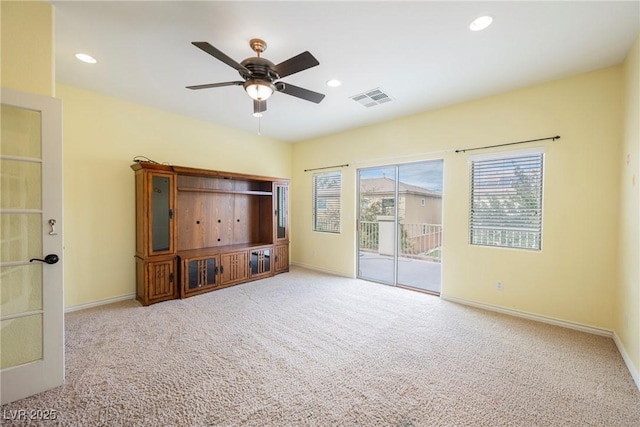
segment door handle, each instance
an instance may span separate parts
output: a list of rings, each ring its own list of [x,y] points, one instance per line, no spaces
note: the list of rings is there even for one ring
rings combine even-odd
[[[36,258],[30,259],[30,262],[37,261],[49,264],[54,264],[58,262],[59,261],[59,257],[55,254],[49,254],[43,259],[38,259]]]

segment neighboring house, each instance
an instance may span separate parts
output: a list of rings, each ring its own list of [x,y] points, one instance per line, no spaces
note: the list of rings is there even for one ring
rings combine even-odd
[[[432,251],[441,246],[442,225],[442,193],[405,183],[399,181],[397,200],[401,237],[400,254],[404,256],[414,255],[427,256],[435,261],[439,261],[439,251],[435,256],[431,256]],[[387,177],[381,178],[365,178],[360,180],[360,224],[361,228],[360,245],[361,250],[372,250],[382,254],[392,254],[395,246],[394,241],[393,227],[387,227],[392,223],[395,212],[395,180]]]
[[[398,200],[398,216],[401,223],[406,224],[413,224],[417,223],[426,224],[442,224],[442,193],[439,191],[430,190],[405,183],[399,181]],[[383,208],[383,215],[394,215],[394,196],[395,180],[384,177],[382,178],[366,178],[360,180],[360,190],[361,196],[366,202],[369,207],[380,200]]]

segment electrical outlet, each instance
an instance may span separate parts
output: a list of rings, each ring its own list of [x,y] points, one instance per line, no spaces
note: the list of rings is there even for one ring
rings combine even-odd
[[[504,288],[504,286],[502,281],[496,281],[495,284],[496,290],[502,291]]]

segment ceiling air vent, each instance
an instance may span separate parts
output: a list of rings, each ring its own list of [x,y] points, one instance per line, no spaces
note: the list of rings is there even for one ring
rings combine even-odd
[[[371,107],[392,101],[391,97],[379,88],[377,88],[349,97],[357,102],[366,107]]]

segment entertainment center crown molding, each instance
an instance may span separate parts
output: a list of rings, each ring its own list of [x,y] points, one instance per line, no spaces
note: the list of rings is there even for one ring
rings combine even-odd
[[[137,162],[130,166],[135,172],[136,216],[136,299],[144,306],[171,299],[182,298],[289,271],[288,180],[277,178],[143,162]]]

